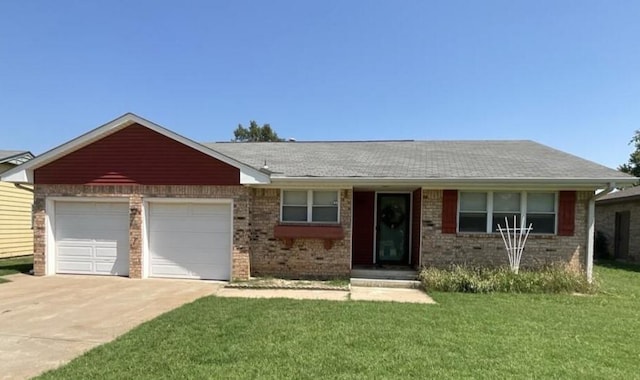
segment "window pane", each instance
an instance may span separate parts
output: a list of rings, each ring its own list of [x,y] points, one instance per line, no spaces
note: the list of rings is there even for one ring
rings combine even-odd
[[[307,204],[307,191],[283,191],[283,204],[286,205],[299,205],[299,206]]]
[[[460,213],[459,224],[459,232],[486,232],[486,220],[487,218],[486,213],[471,213],[467,214],[463,213]]]
[[[492,228],[493,232],[498,232],[498,223],[504,230],[508,224],[505,222],[505,218],[507,218],[509,228],[514,228],[514,215],[516,218],[515,225],[516,229],[521,227],[521,214],[505,213],[494,213],[493,215]]]
[[[540,213],[548,212],[552,213],[555,212],[555,193],[527,193],[527,212],[542,212]]]
[[[505,211],[516,212],[520,211],[520,193],[514,193],[496,192],[494,195],[493,211]]]
[[[338,222],[338,207],[314,207],[312,210],[312,222]]]
[[[478,192],[460,192],[460,211],[474,211],[487,212],[487,197],[486,193]]]
[[[282,215],[282,221],[298,221],[307,222],[307,206],[283,206]]]
[[[551,234],[555,233],[555,214],[527,214],[527,226],[532,223],[532,233],[547,233]]]
[[[337,206],[338,200],[337,191],[313,191],[313,205]]]

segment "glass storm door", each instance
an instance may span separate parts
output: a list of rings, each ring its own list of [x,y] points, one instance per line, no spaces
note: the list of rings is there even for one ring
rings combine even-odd
[[[410,194],[383,194],[377,195],[376,236],[376,263],[381,264],[385,263],[389,264],[408,265],[409,259],[410,211]]]

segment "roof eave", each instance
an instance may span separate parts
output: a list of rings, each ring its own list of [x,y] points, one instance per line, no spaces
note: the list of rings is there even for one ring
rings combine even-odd
[[[34,155],[29,151],[24,151],[13,155],[4,157],[0,160],[0,164],[5,163],[16,160],[21,160],[25,162],[34,158]]]
[[[301,184],[326,184],[362,186],[419,186],[423,188],[445,188],[449,187],[462,188],[485,188],[490,186],[499,187],[521,187],[525,185],[529,187],[576,189],[594,190],[604,188],[611,185],[622,187],[630,186],[636,184],[639,179],[634,177],[624,178],[505,178],[414,178],[388,177],[293,177],[272,175],[271,179],[272,185]]]

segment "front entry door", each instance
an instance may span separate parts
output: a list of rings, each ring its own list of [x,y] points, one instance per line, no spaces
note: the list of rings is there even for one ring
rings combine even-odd
[[[377,199],[376,232],[376,264],[386,264],[409,265],[409,260],[410,212],[410,194],[392,194],[378,194]]]

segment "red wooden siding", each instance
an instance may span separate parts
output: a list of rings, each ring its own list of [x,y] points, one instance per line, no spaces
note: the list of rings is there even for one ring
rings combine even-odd
[[[411,232],[411,262],[412,266],[417,267],[419,266],[420,250],[421,226],[421,210],[422,190],[418,189],[412,192],[412,209]]]
[[[375,200],[375,192],[371,191],[361,192],[353,192],[353,210],[352,263],[355,265],[373,265],[374,235],[374,228],[375,210],[374,206]]]
[[[66,155],[34,171],[34,180],[36,184],[132,184],[155,185],[240,185],[240,170],[141,125],[134,124],[91,144]]]
[[[451,234],[456,233],[457,225],[457,208],[458,194],[457,190],[443,190],[442,215],[442,233]]]
[[[558,235],[563,236],[573,236],[575,228],[575,215],[576,193],[575,191],[560,191],[559,194],[558,226]]]

